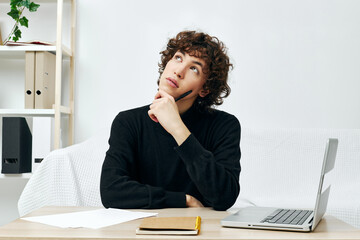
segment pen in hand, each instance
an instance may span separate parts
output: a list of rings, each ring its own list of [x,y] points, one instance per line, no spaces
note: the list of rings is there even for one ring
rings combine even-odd
[[[186,92],[181,95],[175,99],[175,103],[176,102],[185,97],[189,95],[192,91],[193,90],[190,90]]]

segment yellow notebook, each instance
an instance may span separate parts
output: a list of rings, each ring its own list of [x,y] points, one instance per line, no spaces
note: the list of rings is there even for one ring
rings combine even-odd
[[[197,217],[153,217],[144,219],[137,230],[136,229],[136,234],[143,235],[196,235],[200,233],[201,219],[198,215]]]

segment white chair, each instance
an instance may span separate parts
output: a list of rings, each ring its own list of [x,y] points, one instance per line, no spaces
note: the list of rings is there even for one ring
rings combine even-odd
[[[108,146],[109,130],[104,131],[81,143],[62,149],[56,150],[50,153],[42,162],[29,180],[22,193],[18,202],[19,215],[23,216],[32,211],[41,207],[46,206],[102,206],[100,195],[100,177],[102,165]]]

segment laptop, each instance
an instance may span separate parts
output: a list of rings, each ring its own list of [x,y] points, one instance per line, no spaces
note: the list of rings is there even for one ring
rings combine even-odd
[[[326,174],[331,171],[334,167],[338,143],[338,139],[328,139],[326,145],[320,178],[315,207],[313,210],[295,209],[285,209],[266,207],[246,207],[227,217],[221,220],[221,225],[225,227],[248,228],[261,229],[294,231],[309,232],[314,230],[322,218],[326,211],[330,189],[330,185],[326,190],[322,191],[325,173]]]

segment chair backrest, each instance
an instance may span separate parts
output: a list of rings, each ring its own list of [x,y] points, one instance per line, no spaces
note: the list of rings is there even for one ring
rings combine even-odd
[[[108,146],[109,130],[104,130],[91,138],[81,143],[66,148],[53,151],[46,157],[30,178],[21,195],[18,204],[19,215],[22,216],[40,207],[53,205],[60,206],[102,206],[100,195],[100,178],[102,165]]]

